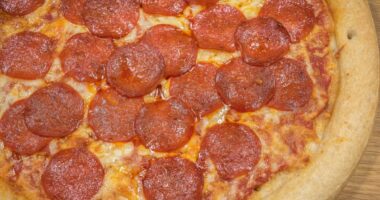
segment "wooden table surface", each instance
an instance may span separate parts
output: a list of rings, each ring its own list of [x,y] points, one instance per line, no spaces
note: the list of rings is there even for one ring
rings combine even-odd
[[[377,115],[374,129],[367,148],[362,158],[358,167],[350,179],[348,183],[340,195],[336,200],[380,200],[380,102],[379,104],[379,108],[377,112]],[[377,32],[380,39],[380,0],[369,0],[372,12],[376,24]]]

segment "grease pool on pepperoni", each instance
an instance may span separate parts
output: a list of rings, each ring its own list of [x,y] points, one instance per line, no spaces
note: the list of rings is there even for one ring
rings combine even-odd
[[[66,19],[73,23],[82,25],[84,22],[82,15],[84,5],[86,1],[87,0],[62,0],[60,9]]]
[[[197,200],[202,199],[203,179],[202,174],[195,164],[188,160],[178,157],[168,157],[166,158],[160,158],[152,162],[145,175],[142,182],[143,189],[144,195],[147,200],[155,200],[160,199],[171,200],[175,200],[179,199],[184,200]]]
[[[275,94],[269,105],[277,109],[282,110],[289,111],[293,111],[306,105],[309,101],[311,97],[313,88],[313,84],[311,79],[309,75],[306,70],[306,65],[302,62],[296,60],[285,58],[270,67],[273,68],[275,76],[276,84]]]
[[[79,199],[84,200],[90,200],[99,190],[103,184],[104,174],[104,170],[99,160],[95,155],[84,148],[73,148],[60,151],[53,156],[42,175],[41,180],[42,185],[45,192],[49,198],[54,199],[77,200]]]
[[[278,22],[272,18],[268,17],[257,17],[242,23],[237,30],[235,34],[236,43],[238,48],[241,52],[244,61],[252,65],[269,65],[277,61],[283,57],[289,50],[290,46],[290,37],[286,29]]]
[[[29,131],[25,123],[24,118],[25,104],[25,100],[20,100],[11,105],[3,115],[0,121],[0,137],[3,141],[6,147],[10,148],[13,152],[22,155],[31,155],[39,151],[49,144],[50,138],[43,137],[36,135]]]
[[[192,110],[187,107],[184,103],[177,99],[172,98],[166,101],[160,101],[143,106],[140,111],[136,119],[135,126],[136,132],[142,143],[148,148],[155,151],[166,152],[178,149],[187,143],[190,139],[194,130],[195,117],[193,114]]]
[[[43,78],[48,72],[51,66],[53,61],[54,45],[51,39],[44,35],[40,33],[25,31],[11,36],[5,40],[1,49],[0,50],[0,68],[1,72],[8,76],[16,78],[25,79],[29,80]]]
[[[144,12],[151,14],[165,15],[172,16],[177,16],[181,14],[185,8],[186,8],[187,4],[185,0],[138,0],[141,2]]]
[[[188,0],[186,1],[190,4],[193,4],[207,6],[211,6],[217,3],[219,0]]]
[[[100,81],[104,77],[106,64],[114,49],[113,43],[111,39],[98,38],[88,33],[81,33],[73,36],[67,41],[63,50],[60,55],[61,62],[62,64],[62,68],[66,75],[72,77],[76,80],[82,82],[93,82]]]
[[[159,51],[152,46],[144,42],[139,42],[137,43],[129,44],[123,47],[118,48],[110,58],[106,68],[106,77],[109,84],[121,94],[128,97],[137,97],[145,95],[154,90],[159,84],[164,74],[165,67],[164,60]]]
[[[120,95],[112,89],[99,91],[91,102],[88,114],[89,125],[94,131],[98,139],[108,142],[126,142],[132,139],[135,135],[134,122],[137,115],[144,102],[142,98],[127,98]]]
[[[5,12],[13,16],[22,16],[28,14],[32,12],[41,6],[46,1],[42,0],[1,0],[0,3],[0,9],[1,9]]]
[[[305,0],[270,0],[265,3],[260,12],[259,16],[267,16],[272,17],[284,25],[284,26],[288,31],[290,35],[292,42],[298,42],[309,34],[312,30],[314,26],[316,20],[314,14],[312,6]]]
[[[245,63],[239,58],[237,58],[219,68],[216,77],[216,87],[224,102],[229,105],[234,109],[241,112],[245,112],[254,111],[260,108],[267,103],[273,97],[275,88],[275,79],[272,70],[268,68],[252,66]]]
[[[259,139],[253,131],[248,126],[232,123],[225,123],[214,126],[207,130],[206,135],[201,144],[201,156],[205,156],[211,159],[215,166],[220,177],[224,179],[232,179],[245,174],[252,170],[260,160],[261,148],[261,144]]]
[[[116,0],[86,0],[83,10],[82,14],[85,24],[88,28],[92,34],[102,37],[120,38],[126,35],[136,26],[139,16],[139,7],[138,3],[134,0],[122,0],[124,1]]]
[[[30,131],[38,135],[48,137],[64,137],[76,130],[79,126],[84,116],[84,102],[80,95],[71,87],[63,83],[53,83],[34,92],[26,101],[25,116],[25,122]]]
[[[245,19],[244,15],[237,9],[231,6],[227,5],[216,5],[214,6],[202,11],[194,17],[190,26],[194,36],[197,40],[200,48],[210,49],[214,49],[232,52],[236,50],[235,43],[234,34],[237,28]]]
[[[159,50],[163,57],[166,65],[165,70],[165,76],[178,76],[183,74],[190,70],[196,63],[198,49],[195,40],[191,37],[187,35],[177,27],[169,25],[158,25],[149,29],[145,34],[143,38],[146,41],[151,44]]]

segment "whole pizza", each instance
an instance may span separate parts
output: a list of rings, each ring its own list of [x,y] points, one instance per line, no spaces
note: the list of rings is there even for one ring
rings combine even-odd
[[[0,0],[0,199],[114,200],[217,200],[268,199],[315,200],[334,198],[358,161],[367,141],[373,122],[378,94],[379,78],[377,42],[370,11],[365,0],[96,0]]]

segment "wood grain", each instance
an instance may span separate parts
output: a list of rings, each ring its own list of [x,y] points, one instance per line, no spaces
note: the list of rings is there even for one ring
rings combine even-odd
[[[367,148],[356,170],[350,179],[346,186],[336,200],[376,200],[380,199],[380,102],[379,104],[379,108],[377,112],[377,115],[374,129]],[[380,38],[380,0],[369,0],[372,12],[373,18],[374,18],[379,38]]]

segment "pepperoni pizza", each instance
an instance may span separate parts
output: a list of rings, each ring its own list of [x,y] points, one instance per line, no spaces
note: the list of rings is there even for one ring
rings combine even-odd
[[[210,199],[328,199],[336,193],[359,158],[369,133],[378,87],[376,41],[367,5],[360,0],[346,1],[302,0],[0,0],[0,199],[54,199],[67,200],[108,199],[187,200]]]

